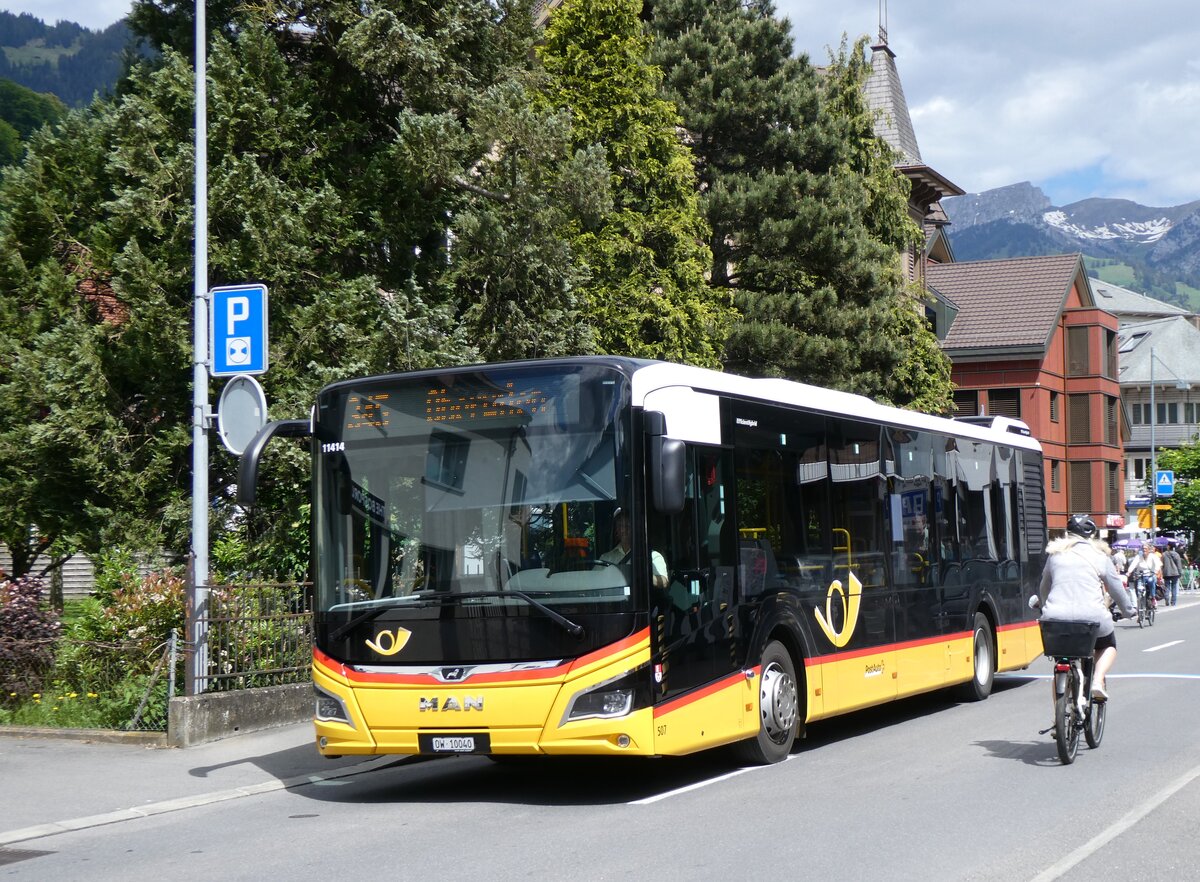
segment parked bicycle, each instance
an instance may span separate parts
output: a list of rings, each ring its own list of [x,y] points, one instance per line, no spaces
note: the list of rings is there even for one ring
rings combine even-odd
[[[1042,621],[1040,625],[1045,655],[1053,660],[1054,725],[1039,733],[1054,732],[1059,759],[1064,764],[1071,764],[1076,757],[1081,733],[1090,748],[1096,749],[1101,742],[1106,722],[1107,701],[1093,701],[1091,697],[1095,647],[1098,625],[1092,622]]]

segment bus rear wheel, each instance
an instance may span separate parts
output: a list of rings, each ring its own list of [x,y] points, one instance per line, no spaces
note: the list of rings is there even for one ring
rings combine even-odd
[[[786,648],[777,641],[771,641],[764,649],[761,659],[761,673],[759,679],[759,703],[760,725],[756,736],[736,745],[737,753],[742,760],[750,764],[763,765],[780,762],[790,754],[799,728],[799,692],[793,659]]]
[[[983,613],[977,612],[974,619],[972,646],[972,678],[961,687],[960,695],[967,701],[981,701],[989,696],[993,686],[995,667],[995,643],[989,621]]]

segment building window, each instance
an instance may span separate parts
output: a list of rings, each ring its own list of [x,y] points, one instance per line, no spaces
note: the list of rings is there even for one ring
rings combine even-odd
[[[1118,399],[1110,396],[1105,396],[1105,443],[1115,446],[1118,442]]]
[[[1068,509],[1073,512],[1091,512],[1092,505],[1091,462],[1070,462],[1069,467],[1069,474]]]
[[[1092,439],[1090,419],[1090,396],[1085,394],[1068,395],[1068,427],[1069,443],[1076,444],[1089,443]]]
[[[1106,348],[1105,371],[1104,376],[1111,379],[1117,379],[1119,374],[1117,332],[1110,330],[1105,331]]]
[[[1053,459],[1050,463],[1051,485],[1051,491],[1056,493],[1061,491],[1061,475],[1060,462]]]
[[[1120,467],[1118,463],[1108,463],[1107,468],[1106,497],[1106,511],[1110,513],[1119,512],[1123,510],[1120,478]]]
[[[1067,329],[1067,376],[1083,376],[1089,373],[1090,360],[1089,343],[1089,327],[1072,327]]]
[[[974,390],[955,390],[953,393],[953,398],[956,416],[973,416],[978,414],[978,392]]]
[[[1055,391],[1050,391],[1050,420],[1055,423],[1060,422],[1060,394]]]
[[[1197,422],[1196,417],[1196,405],[1191,402],[1186,402],[1184,405],[1184,422],[1188,425],[1193,425]]]
[[[1005,416],[1015,419],[1020,419],[1020,395],[1018,389],[993,389],[988,392],[988,412],[993,415]]]
[[[1156,404],[1157,423],[1160,425],[1173,424],[1178,424],[1179,420],[1179,410],[1177,402],[1160,402]]]

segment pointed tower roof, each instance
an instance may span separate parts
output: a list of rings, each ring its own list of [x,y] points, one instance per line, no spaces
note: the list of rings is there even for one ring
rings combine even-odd
[[[895,61],[895,53],[888,47],[886,27],[881,22],[878,42],[872,46],[872,71],[868,78],[865,89],[868,106],[879,114],[875,124],[876,134],[881,137],[900,155],[902,164],[911,165],[923,164],[904,93]]]

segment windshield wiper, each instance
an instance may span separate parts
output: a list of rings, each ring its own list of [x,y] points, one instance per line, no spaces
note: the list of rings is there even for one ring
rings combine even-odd
[[[396,601],[405,601],[404,605],[418,608],[460,600],[490,597],[518,597],[541,612],[577,639],[582,639],[585,634],[584,628],[541,602],[521,591],[498,591],[496,592],[472,592],[445,594],[418,598],[414,604],[411,598],[397,598]],[[396,603],[375,606],[355,616],[330,633],[330,640],[334,642],[359,625],[377,617],[384,612],[401,604]]]
[[[510,595],[519,597],[546,615],[566,630],[572,636],[578,639],[582,639],[585,633],[584,628],[580,625],[573,622],[551,608],[521,591],[508,591],[506,592],[495,592],[499,596],[505,596]]]
[[[336,641],[358,625],[374,619],[384,612],[397,606],[404,605],[419,608],[429,605],[421,598],[417,598],[417,602],[413,602],[414,598],[412,595],[394,598],[392,603],[374,604],[369,608],[353,617],[333,631],[330,635],[330,640]]]

